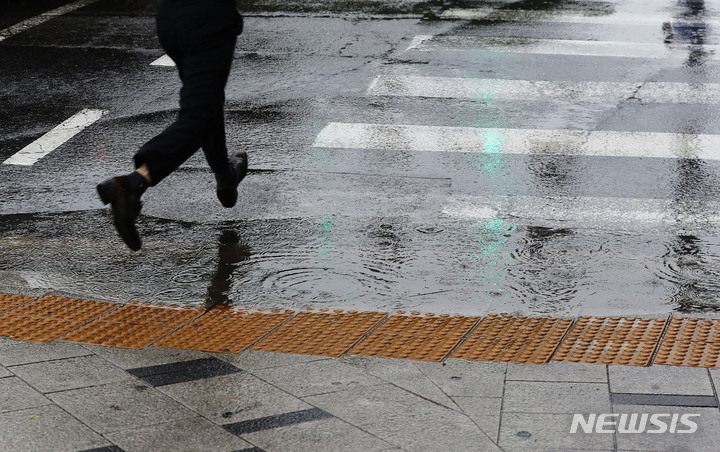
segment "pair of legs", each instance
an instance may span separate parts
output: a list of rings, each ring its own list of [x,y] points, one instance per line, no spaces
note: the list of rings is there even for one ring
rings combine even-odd
[[[142,246],[135,227],[135,221],[141,206],[139,199],[147,187],[158,184],[201,148],[217,181],[217,195],[224,207],[233,207],[237,198],[237,185],[247,172],[247,155],[243,152],[235,153],[228,159],[225,137],[224,114],[225,88],[232,64],[237,35],[242,31],[242,19],[235,8],[233,0],[162,0],[158,6],[157,23],[158,37],[163,48],[176,64],[182,83],[180,98],[180,111],[176,121],[140,148],[134,157],[136,171],[129,175],[112,178],[98,185],[98,192],[103,202],[112,204],[115,226],[130,249],[137,250]]]

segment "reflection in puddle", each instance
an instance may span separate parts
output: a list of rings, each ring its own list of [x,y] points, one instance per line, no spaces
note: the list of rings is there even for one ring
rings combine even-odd
[[[487,312],[518,312],[538,315],[625,314],[720,311],[720,239],[697,234],[667,231],[612,233],[605,230],[528,226],[493,217],[470,223],[442,223],[435,233],[420,232],[421,227],[402,218],[355,219],[336,217],[318,217],[309,221],[295,220],[240,222],[214,226],[198,224],[164,236],[148,232],[145,249],[132,255],[116,237],[106,237],[99,225],[107,222],[98,211],[57,215],[45,214],[27,215],[27,224],[6,228],[0,239],[0,286],[53,290],[84,298],[124,302],[133,300],[199,306],[219,304],[261,309],[323,307],[391,312],[399,309],[475,315]],[[46,230],[58,230],[58,237],[44,238]],[[154,219],[143,219],[152,228]],[[682,203],[677,203],[678,213],[682,213]],[[78,230],[81,236],[67,235]]]

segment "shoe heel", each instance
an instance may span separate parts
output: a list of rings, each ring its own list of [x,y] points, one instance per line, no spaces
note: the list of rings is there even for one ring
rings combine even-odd
[[[97,185],[96,189],[100,199],[104,205],[110,204],[115,197],[113,188],[109,182],[107,181]]]

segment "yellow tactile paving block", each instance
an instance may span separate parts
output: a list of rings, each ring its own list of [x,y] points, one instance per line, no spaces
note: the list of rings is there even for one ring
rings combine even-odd
[[[492,361],[539,364],[547,363],[571,325],[573,320],[565,318],[516,317],[492,314],[485,317],[462,344],[452,354],[449,358],[483,361]]]
[[[93,319],[116,308],[118,304],[112,303],[53,296],[44,296],[14,309],[10,312],[0,316],[0,336],[6,336],[18,340],[23,340],[39,342],[47,342],[57,338]]]
[[[553,357],[553,361],[577,362],[599,364],[615,364],[637,366],[648,366],[665,328],[667,321],[663,319],[656,319],[609,317],[594,317],[584,316],[579,318],[562,343]]]
[[[450,353],[479,321],[480,317],[470,317],[399,312],[390,317],[352,350],[349,354],[394,358],[441,362]]]
[[[265,336],[292,317],[296,313],[292,311],[276,311],[246,310],[221,306],[212,309],[200,317],[153,344],[152,346],[198,350],[212,352],[238,353],[244,350]]]
[[[11,315],[37,317],[52,319],[58,319],[76,321],[83,323],[89,321],[106,313],[116,308],[121,305],[114,303],[53,296],[48,295],[14,309]]]
[[[199,308],[171,305],[167,306],[133,302],[123,305],[99,318],[99,320],[118,323],[176,328],[203,314],[206,310]]]
[[[202,309],[176,306],[165,306],[135,303],[130,303],[120,307],[77,329],[60,338],[60,341],[74,342],[139,349],[144,347],[169,334],[179,327],[204,313]]]
[[[653,364],[695,367],[720,368],[720,320],[707,319],[672,318],[654,360]]]
[[[583,316],[578,318],[566,340],[596,340],[619,341],[658,341],[662,335],[667,323],[667,319],[658,319],[611,317],[597,317]]]
[[[708,319],[673,318],[670,322],[663,338],[664,341],[682,341],[705,342],[716,342],[720,343],[720,320]]]
[[[564,341],[553,357],[553,361],[613,365],[640,366],[644,367],[649,366],[654,352],[657,346],[657,342],[641,341],[614,341],[600,340],[596,341],[578,340],[570,343]]]
[[[663,340],[652,364],[663,365],[714,368],[720,368],[720,343],[716,342],[667,341]]]
[[[25,296],[9,294],[0,293],[0,315],[7,312],[31,301],[37,297],[30,296]]]
[[[15,340],[37,342],[48,342],[53,340],[82,325],[85,322],[59,319],[53,319],[5,314],[0,317],[0,337],[8,337]]]
[[[252,348],[252,350],[274,352],[316,355],[339,357],[350,349],[372,329],[388,316],[384,313],[319,309],[321,310],[306,310],[298,314]]]
[[[58,339],[59,341],[83,343],[128,348],[141,349],[174,331],[174,328],[145,325],[118,323],[99,321],[94,321],[78,329],[72,331]]]

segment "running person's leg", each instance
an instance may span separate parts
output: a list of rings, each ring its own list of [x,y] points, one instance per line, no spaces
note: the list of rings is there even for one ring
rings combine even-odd
[[[180,97],[180,111],[177,120],[160,134],[144,145],[134,156],[136,171],[126,176],[114,177],[98,185],[98,192],[103,202],[112,204],[115,225],[121,237],[132,250],[138,250],[142,245],[135,226],[135,220],[141,209],[140,197],[148,186],[157,184],[176,169],[202,146],[210,166],[218,180],[218,198],[221,193],[220,186],[230,180],[234,183],[235,196],[240,177],[237,168],[247,167],[247,157],[239,162],[235,157],[229,164],[225,142],[224,119],[224,91],[232,63],[237,34],[242,30],[242,19],[235,9],[234,2],[226,0],[163,0],[159,6],[157,19],[158,33],[162,46],[176,63],[183,85]]]

